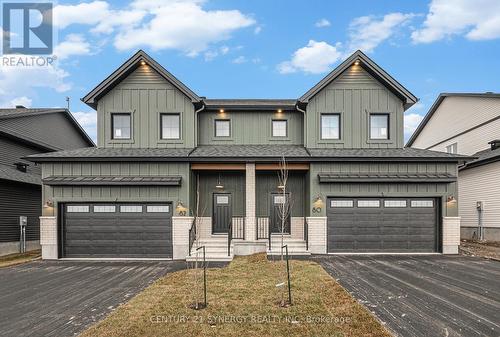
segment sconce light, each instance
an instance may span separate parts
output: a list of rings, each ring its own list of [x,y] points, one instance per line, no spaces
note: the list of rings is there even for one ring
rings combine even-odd
[[[221,113],[221,114],[225,112],[224,109],[219,109],[219,113]]]
[[[218,180],[217,183],[215,187],[218,189],[224,189],[224,187],[221,181],[221,176],[219,172]]]
[[[53,201],[50,199],[49,199],[44,203],[43,208],[52,208],[54,205]]]
[[[357,59],[356,61],[355,59],[354,65],[358,66],[360,63],[361,62]]]
[[[176,207],[176,212],[181,216],[185,216],[187,213],[188,209],[183,205],[182,201],[178,201]]]
[[[142,66],[146,65],[146,62],[143,60],[142,59],[140,63]]]
[[[451,196],[451,195],[447,197],[447,203],[456,203],[457,201],[454,196]]]
[[[276,187],[280,190],[284,190],[285,189],[285,185],[281,185],[281,184]]]
[[[322,197],[318,195],[315,199],[313,203],[313,208],[320,209],[322,208],[324,204],[323,201]]]

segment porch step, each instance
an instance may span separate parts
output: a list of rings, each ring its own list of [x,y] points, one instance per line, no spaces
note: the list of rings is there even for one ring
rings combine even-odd
[[[233,257],[231,254],[231,256],[227,256],[227,254],[223,255],[211,255],[206,257],[206,261],[211,262],[227,262],[232,261]],[[196,256],[192,256],[187,256],[186,259],[187,262],[192,262],[196,261]],[[198,262],[202,262],[202,258],[201,256],[198,258]]]

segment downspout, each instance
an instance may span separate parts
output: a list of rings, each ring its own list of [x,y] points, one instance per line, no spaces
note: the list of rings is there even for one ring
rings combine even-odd
[[[197,146],[199,134],[198,136],[198,113],[204,110],[205,109],[205,105],[203,101],[202,102],[202,106],[197,110],[195,110],[195,116],[194,125],[195,131],[194,148],[198,147]]]
[[[306,111],[301,109],[299,106],[298,101],[295,106],[295,108],[299,111],[303,113],[304,117],[304,146],[307,150],[307,143],[306,145],[307,137],[307,126]]]

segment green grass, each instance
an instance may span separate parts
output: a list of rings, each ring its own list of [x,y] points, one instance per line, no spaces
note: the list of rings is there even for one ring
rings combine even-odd
[[[31,251],[24,253],[19,253],[11,254],[3,256],[0,257],[0,268],[2,267],[6,267],[18,264],[29,262],[36,259],[39,259],[41,255],[41,251],[39,250],[33,250],[35,251]]]
[[[284,308],[279,306],[282,291],[275,286],[284,270],[284,263],[267,261],[264,255],[260,254],[255,256],[235,258],[227,268],[208,270],[208,308],[201,310],[190,309],[190,304],[195,302],[195,271],[191,269],[173,273],[163,277],[125,304],[121,306],[104,320],[84,332],[81,336],[260,336],[386,336],[391,336],[376,319],[361,305],[356,301],[316,263],[309,261],[291,261],[292,289],[293,305]],[[308,320],[323,320],[323,322],[308,322]]]

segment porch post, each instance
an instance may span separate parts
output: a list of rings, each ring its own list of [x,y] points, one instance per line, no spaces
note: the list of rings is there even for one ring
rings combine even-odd
[[[246,201],[245,210],[246,208],[245,231],[245,239],[251,241],[256,241],[256,220],[255,213],[256,209],[255,205],[256,195],[255,188],[256,190],[255,166],[255,163],[246,163],[246,177],[245,181]]]

